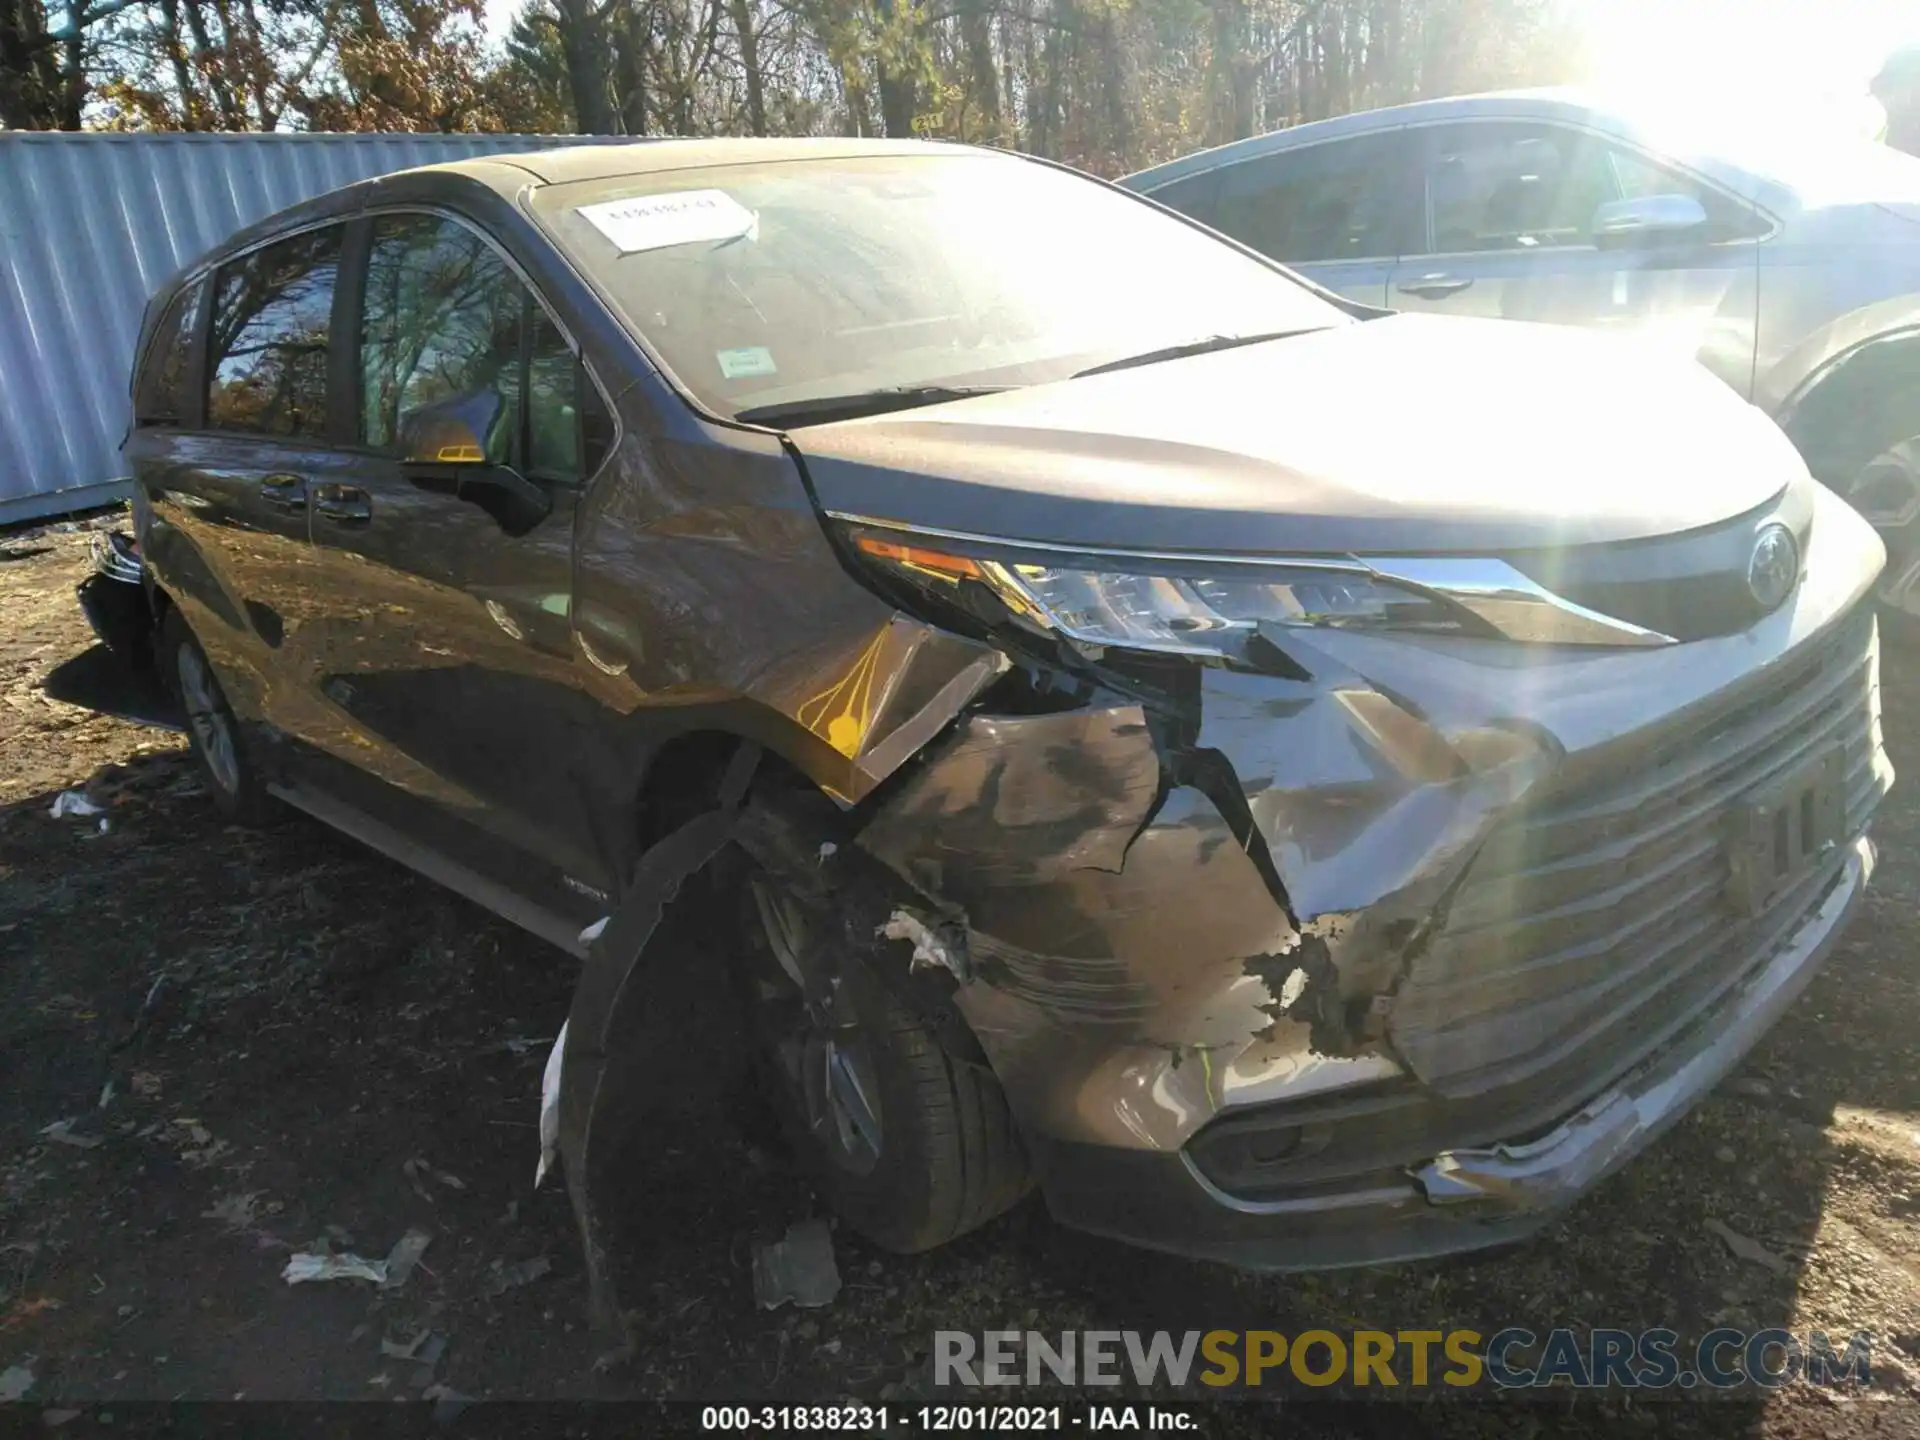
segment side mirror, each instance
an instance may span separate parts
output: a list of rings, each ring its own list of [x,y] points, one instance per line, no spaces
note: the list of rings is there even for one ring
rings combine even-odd
[[[405,461],[410,464],[479,466],[488,464],[488,443],[504,411],[503,399],[495,389],[468,391],[409,411],[400,418],[399,436]]]
[[[1706,229],[1709,218],[1703,205],[1691,195],[1667,194],[1609,202],[1599,206],[1594,215],[1591,228],[1594,243],[1601,248],[1622,248],[1684,239]]]

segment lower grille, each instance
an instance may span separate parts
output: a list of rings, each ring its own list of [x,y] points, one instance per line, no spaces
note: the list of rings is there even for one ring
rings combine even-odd
[[[1390,1023],[1394,1046],[1421,1082],[1220,1117],[1190,1143],[1194,1163],[1231,1194],[1311,1188],[1416,1162],[1445,1147],[1513,1140],[1547,1129],[1666,1045],[1765,961],[1823,901],[1844,870],[1837,851],[1808,866],[1751,914],[1729,900],[1729,820],[1750,796],[1823,756],[1841,756],[1844,836],[1862,834],[1886,788],[1872,615],[1865,609],[1733,705],[1682,717],[1665,743],[1640,735],[1582,761],[1577,778],[1534,795],[1501,821],[1468,868],[1430,945],[1415,962],[1395,998]],[[1312,1154],[1281,1160],[1285,1132],[1321,1137]]]

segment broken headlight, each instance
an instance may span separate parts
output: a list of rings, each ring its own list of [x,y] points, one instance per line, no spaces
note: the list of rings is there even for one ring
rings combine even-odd
[[[1271,565],[1175,558],[1145,560],[997,550],[989,544],[917,537],[908,533],[855,526],[848,533],[857,553],[892,579],[989,624],[1011,622],[1038,634],[1064,638],[1083,648],[1111,648],[1232,660],[1240,659],[1261,625],[1480,635],[1489,633],[1473,615],[1434,594],[1382,579],[1352,562],[1277,562]]]

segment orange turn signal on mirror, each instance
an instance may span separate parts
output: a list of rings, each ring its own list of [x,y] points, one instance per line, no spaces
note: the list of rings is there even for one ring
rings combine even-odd
[[[952,579],[980,579],[983,575],[977,562],[969,558],[881,539],[875,536],[863,534],[855,537],[855,546],[863,552],[878,558]]]

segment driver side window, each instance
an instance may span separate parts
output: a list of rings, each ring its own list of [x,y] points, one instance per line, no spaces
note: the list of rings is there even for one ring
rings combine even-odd
[[[488,463],[511,467],[529,477],[573,482],[580,477],[579,367],[559,331],[506,262],[476,231],[454,221],[433,215],[387,215],[374,218],[367,268],[359,357],[362,442],[397,455],[406,416],[423,407],[482,390],[499,395],[498,419],[485,439]]]

